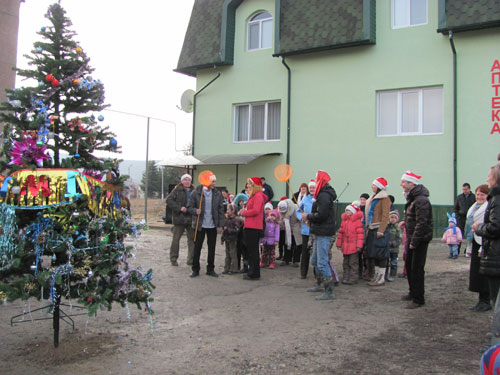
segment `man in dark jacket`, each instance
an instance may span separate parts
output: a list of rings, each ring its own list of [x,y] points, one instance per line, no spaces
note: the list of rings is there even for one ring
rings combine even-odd
[[[409,288],[409,294],[402,297],[402,300],[411,301],[406,308],[411,309],[422,307],[425,303],[424,292],[425,290],[424,285],[425,265],[428,246],[433,236],[433,227],[432,208],[429,198],[429,192],[420,182],[421,177],[409,171],[402,175],[401,184],[407,200],[405,207],[405,215],[404,220],[406,228],[407,244],[407,251],[405,263]]]
[[[263,189],[262,191],[267,197],[266,203],[267,202],[271,201],[274,196],[274,193],[272,187],[268,184],[266,182],[265,176],[260,178],[261,180],[263,185]]]
[[[208,255],[207,258],[207,269],[206,274],[217,278],[218,276],[214,269],[215,251],[216,246],[217,232],[221,233],[224,222],[224,216],[223,197],[220,191],[215,188],[216,178],[213,174],[210,177],[211,183],[207,186],[200,185],[191,193],[188,205],[188,212],[193,215],[192,225],[195,230],[195,243],[191,278],[199,276],[200,266],[200,254],[206,234],[207,238]]]
[[[454,206],[454,211],[457,221],[457,225],[460,229],[462,234],[464,233],[466,218],[467,213],[470,207],[474,204],[476,200],[475,195],[471,191],[470,184],[466,182],[462,186],[462,191],[463,193],[457,196]],[[458,254],[460,254],[461,242],[458,249]]]
[[[181,178],[181,183],[177,185],[167,197],[166,202],[172,213],[172,220],[173,226],[172,231],[173,235],[170,250],[170,261],[173,266],[178,266],[179,248],[180,239],[185,229],[187,236],[188,251],[187,260],[187,265],[192,265],[193,261],[194,247],[194,231],[192,225],[192,215],[187,211],[187,207],[190,195],[194,187],[191,183],[192,177],[188,174],[184,174]]]
[[[336,192],[328,183],[331,178],[325,171],[318,171],[316,177],[316,189],[314,195],[315,200],[312,207],[312,211],[310,214],[302,213],[302,220],[308,222],[310,226],[310,234],[315,235],[312,259],[312,264],[316,272],[317,280],[317,285],[314,287],[307,290],[314,292],[324,290],[324,294],[315,298],[318,300],[327,300],[335,298],[332,286],[332,275],[329,263],[328,253],[330,248],[332,237],[335,233],[335,215],[334,202],[336,198]]]

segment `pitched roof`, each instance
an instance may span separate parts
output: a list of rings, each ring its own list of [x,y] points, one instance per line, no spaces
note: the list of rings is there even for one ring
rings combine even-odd
[[[451,30],[455,32],[476,30],[484,28],[496,27],[500,27],[500,1],[496,0],[441,0],[439,3],[439,23],[438,32],[447,32]]]
[[[276,21],[276,32],[279,36],[275,44],[276,55],[287,55],[304,53],[327,49],[375,43],[375,0],[310,0],[306,3],[302,0],[275,0],[277,12]],[[235,17],[235,10],[244,0],[196,0],[193,9],[176,71],[190,75],[196,75],[196,70],[216,66],[233,64]]]
[[[277,0],[280,4],[280,11],[278,23],[279,27],[279,39],[277,43],[277,55],[289,55],[350,46],[375,43],[375,1],[353,0],[312,0],[305,2],[301,0]]]
[[[190,75],[195,75],[196,70],[204,67],[208,67],[221,64],[220,56],[221,42],[222,12],[224,0],[196,0],[194,4],[192,12],[179,59],[176,71]]]

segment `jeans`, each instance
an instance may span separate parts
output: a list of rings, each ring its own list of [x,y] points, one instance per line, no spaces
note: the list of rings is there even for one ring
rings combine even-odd
[[[196,272],[200,272],[200,259],[201,251],[206,234],[207,236],[207,245],[208,249],[207,262],[207,272],[215,271],[214,270],[215,250],[216,246],[217,230],[216,228],[203,228],[198,231],[195,244],[193,260],[192,271]]]
[[[328,280],[332,280],[332,273],[328,261],[329,263],[328,253],[330,248],[331,240],[332,240],[331,236],[316,236],[314,243],[312,259],[312,264],[316,271],[316,275],[322,275],[324,279]]]
[[[454,257],[454,258],[458,257],[459,251],[459,245],[455,244],[454,245],[450,244],[449,247],[450,256]]]

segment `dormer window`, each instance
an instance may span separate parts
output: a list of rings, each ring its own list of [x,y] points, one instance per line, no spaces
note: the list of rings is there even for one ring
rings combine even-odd
[[[273,28],[272,15],[267,12],[260,12],[251,18],[248,23],[248,50],[254,50],[270,48],[272,47],[272,36]]]

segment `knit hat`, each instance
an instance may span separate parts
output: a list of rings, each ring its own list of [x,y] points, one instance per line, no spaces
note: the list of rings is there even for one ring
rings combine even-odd
[[[181,177],[180,181],[181,179],[181,181],[187,178],[188,179],[191,181],[192,181],[192,176],[188,174],[183,174]]]
[[[286,201],[284,200],[283,200],[278,203],[278,209],[280,213],[285,213],[287,210],[288,206]]]
[[[262,181],[260,177],[252,177],[248,179],[252,182],[252,183],[256,185],[263,186]]]
[[[389,216],[389,218],[393,216],[394,216],[398,219],[396,220],[399,220],[400,216],[398,211],[396,210],[392,210],[394,211],[390,211]]]
[[[267,202],[264,207],[264,210],[267,209],[273,210],[273,205],[269,202]]]
[[[497,375],[500,371],[500,345],[495,345],[488,349],[483,355],[481,359],[480,365],[481,371],[481,375]]]
[[[372,182],[372,184],[377,186],[378,188],[382,190],[386,190],[388,186],[388,183],[386,179],[382,177],[380,177],[376,179]]]
[[[313,179],[311,179],[308,184],[308,187],[315,186],[316,186],[316,181]]]
[[[353,203],[347,206],[345,210],[345,211],[349,211],[353,214],[354,214],[359,211],[360,211],[359,205],[356,205],[357,202],[353,202]]]
[[[365,193],[362,193],[360,196],[360,198],[370,199],[368,198],[370,197],[369,194]]]
[[[284,196],[283,195],[280,199],[280,201],[282,201],[288,199],[288,197]]]
[[[416,185],[420,184],[420,178],[423,176],[419,176],[415,174],[408,170],[402,175],[401,180],[404,180],[415,184]]]
[[[277,210],[271,210],[270,214],[269,215],[269,216],[273,216],[277,218],[278,218],[279,214],[278,214]]]

